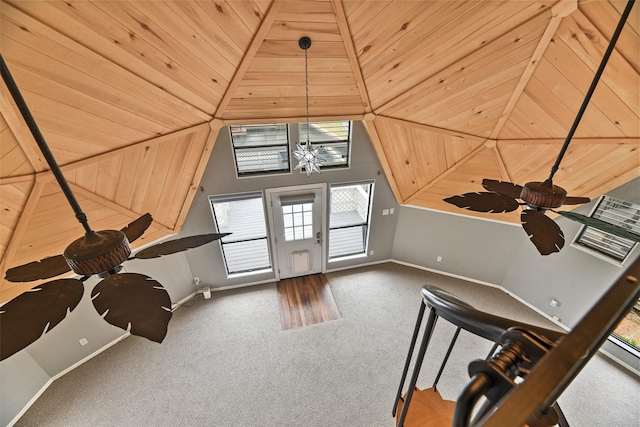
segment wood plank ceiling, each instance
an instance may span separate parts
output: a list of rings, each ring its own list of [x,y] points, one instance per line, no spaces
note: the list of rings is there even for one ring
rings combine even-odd
[[[309,53],[310,113],[312,120],[343,117],[363,121],[399,203],[470,215],[441,201],[443,197],[479,189],[483,177],[520,182],[544,180],[582,101],[625,3],[617,0],[579,1],[572,0],[470,1],[246,1],[238,0],[148,1],[38,1],[2,0],[0,4],[0,49],[35,118],[95,229],[120,228],[146,211],[154,215],[154,225],[137,244],[142,245],[180,230],[219,131],[226,124],[305,120],[304,55],[296,42],[305,35],[314,41]],[[555,181],[572,195],[595,197],[640,175],[640,11],[636,5]],[[3,84],[0,88],[0,234],[1,274],[9,267],[57,254],[83,233]],[[6,301],[34,285],[1,283],[0,301]],[[518,214],[491,215],[493,219],[519,223]]]

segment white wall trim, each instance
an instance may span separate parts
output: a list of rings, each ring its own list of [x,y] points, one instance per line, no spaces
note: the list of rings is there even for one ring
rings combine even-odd
[[[640,376],[640,371],[614,355],[601,347],[598,352],[600,352],[611,359],[619,364],[631,372],[638,376]]]

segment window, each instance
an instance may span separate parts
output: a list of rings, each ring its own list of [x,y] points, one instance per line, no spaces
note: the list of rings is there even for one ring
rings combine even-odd
[[[282,203],[283,219],[284,225],[285,241],[290,241],[308,239],[313,238],[313,223],[312,219],[313,209],[313,194],[311,200],[312,201],[304,201],[288,203],[284,200]]]
[[[261,192],[243,195],[220,197],[210,197],[210,201],[216,226],[219,233],[234,233],[220,240],[225,266],[229,275],[263,270],[271,268],[266,229],[266,225]]]
[[[360,183],[356,184],[331,185],[330,204],[329,259],[362,254],[366,254],[370,215],[370,211],[373,189],[373,183]]]
[[[349,164],[349,157],[351,134],[351,121],[315,122],[309,123],[309,139],[311,143],[324,148],[319,157],[323,164],[322,169],[341,167],[347,167]],[[307,139],[307,123],[299,123],[299,139],[303,145]]]
[[[640,354],[640,299],[636,303],[621,321],[612,333],[614,340],[617,344],[621,344],[615,341],[616,339],[622,342],[633,350],[638,354]]]
[[[231,137],[238,176],[246,176],[254,174],[277,172],[290,172],[288,129],[287,124],[265,124],[263,125],[243,125],[230,127]]]
[[[619,237],[604,231],[599,230],[588,226],[584,226],[574,242],[574,246],[587,251],[606,260],[619,264],[623,264],[627,257],[634,247],[636,242],[632,240]],[[640,205],[623,200],[608,196],[603,196],[590,216],[621,227],[635,234],[640,234]]]

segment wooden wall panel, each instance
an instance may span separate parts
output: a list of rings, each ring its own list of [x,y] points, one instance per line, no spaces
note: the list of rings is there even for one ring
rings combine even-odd
[[[581,143],[575,140],[566,153],[560,168],[554,177],[554,183],[568,191],[569,195],[577,195],[589,197],[596,197],[621,185],[616,177],[625,176],[630,179],[640,176],[640,143],[614,144]],[[552,144],[531,144],[504,141],[498,143],[498,148],[513,182],[521,185],[530,181],[544,181],[548,176],[562,144],[560,142]]]
[[[433,131],[408,123],[402,124],[395,121],[378,117],[375,123],[384,153],[386,157],[403,201],[405,201],[447,170],[452,167],[479,146],[483,142],[467,140],[463,138]]]
[[[512,31],[511,31],[459,61],[414,87],[410,92],[382,107],[381,111],[391,116],[439,127],[480,135],[488,137],[500,116],[512,92],[516,86],[548,23],[549,15],[540,15]]]
[[[25,183],[8,185],[0,185],[0,259],[4,258],[6,250],[13,235],[14,230],[19,220],[30,193],[34,181],[33,179]]]
[[[1,113],[0,116],[0,177],[8,177],[32,174],[34,170],[12,131],[9,127]]]
[[[151,140],[98,159],[95,163],[85,162],[87,164],[64,173],[70,182],[109,201],[133,213],[142,214],[148,212],[152,214],[155,222],[171,229],[177,226],[177,219],[190,187],[195,177],[195,172],[204,155],[204,150],[210,130],[209,126],[198,126],[191,132],[183,132],[174,138],[164,137],[160,143]]]
[[[348,20],[354,25],[353,38],[374,109],[383,105],[475,51],[540,13],[549,9],[533,2],[431,2],[424,4],[417,2],[397,2],[384,9],[369,9],[367,4],[355,9],[348,8]]]
[[[613,28],[606,29],[607,35],[602,34],[579,9],[563,20],[554,38],[501,133],[500,138],[562,138],[568,133],[602,58]],[[620,53],[614,51],[579,126],[576,131],[576,137],[637,137],[640,132],[640,71]],[[631,31],[631,36],[619,41],[621,50],[628,56],[633,57],[628,44],[634,46],[638,57],[640,53],[635,32]]]
[[[481,184],[484,178],[503,180],[499,166],[491,148],[484,148],[457,166],[455,170],[447,175],[446,179],[440,181],[417,193],[411,200],[411,205],[444,211],[460,215],[465,215],[499,221],[520,223],[520,211],[496,214],[490,213],[479,213],[459,208],[443,201],[443,199],[451,196],[468,192],[483,191]]]
[[[277,13],[271,26],[222,115],[223,119],[233,120],[245,118],[250,119],[257,117],[302,117],[306,115],[305,67],[304,52],[298,45],[299,38],[309,36],[313,42],[308,52],[309,92],[309,115],[315,116],[364,114],[364,104],[358,89],[351,64],[345,48],[332,4],[328,1],[311,2],[299,1],[287,1],[284,7]]]

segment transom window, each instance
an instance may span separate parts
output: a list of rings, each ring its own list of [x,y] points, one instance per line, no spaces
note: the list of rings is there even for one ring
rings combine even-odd
[[[312,144],[324,147],[319,156],[323,164],[320,169],[343,167],[347,167],[349,163],[351,132],[351,121],[347,120],[343,121],[317,122],[310,122],[308,127],[309,133],[309,139]],[[307,138],[307,122],[298,124],[300,145],[305,145]]]
[[[262,124],[260,125],[246,125],[230,126],[231,137],[238,176],[246,176],[255,174],[290,171],[289,148],[288,128],[287,124]]]
[[[370,219],[370,210],[373,191],[373,182],[365,183],[332,185],[330,192],[331,199],[329,237],[329,259],[355,255],[366,254]]]
[[[219,240],[228,275],[266,270],[271,268],[262,195],[261,192],[241,195],[214,197],[209,197],[216,226],[219,233],[233,233]]]

